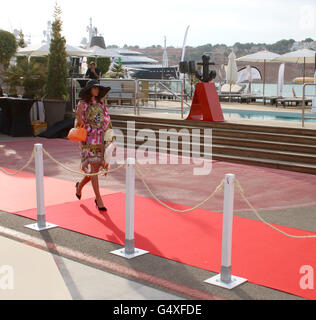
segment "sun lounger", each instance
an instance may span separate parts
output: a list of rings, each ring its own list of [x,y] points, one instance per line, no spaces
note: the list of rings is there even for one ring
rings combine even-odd
[[[247,85],[234,84],[230,86],[229,84],[223,84],[225,85],[221,86],[218,96],[219,96],[220,101],[236,101],[240,102],[241,94],[245,88],[246,86]]]
[[[277,101],[277,99],[282,99],[282,97],[280,96],[265,96],[264,99],[264,104],[266,104],[268,100],[269,102],[270,100],[270,104],[272,105],[276,105]]]
[[[229,84],[225,84],[221,87],[220,94],[240,94],[242,93],[246,86],[247,85],[243,85],[235,84],[231,85],[231,88]]]
[[[283,106],[284,108],[287,106],[301,106],[302,104],[302,98],[300,97],[292,97],[290,98],[280,98],[276,99],[276,106],[277,108],[279,104]],[[308,98],[305,98],[305,106],[307,106],[312,103],[312,99]]]
[[[242,103],[246,103],[248,104],[252,102],[257,102],[257,100],[263,101],[263,99],[264,97],[260,95],[248,94],[242,94],[241,97],[240,102]]]
[[[241,96],[241,94],[225,94],[221,93],[219,94],[218,94],[220,102],[221,101],[236,101],[240,102]]]

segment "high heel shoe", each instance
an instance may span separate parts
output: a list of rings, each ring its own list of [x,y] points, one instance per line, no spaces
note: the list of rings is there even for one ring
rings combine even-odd
[[[97,201],[95,198],[95,203],[97,208],[98,208],[99,211],[106,211],[108,210],[104,207],[99,207],[97,203]]]
[[[81,195],[77,194],[77,190],[79,185],[79,182],[77,182],[76,185],[76,197],[80,200],[81,199]]]

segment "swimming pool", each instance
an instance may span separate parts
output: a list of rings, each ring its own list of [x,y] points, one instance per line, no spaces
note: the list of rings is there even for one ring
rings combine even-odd
[[[282,112],[251,110],[240,110],[236,109],[236,110],[222,108],[224,109],[222,109],[225,119],[247,119],[268,120],[291,121],[295,121],[299,122],[302,120],[301,113]],[[305,122],[316,122],[316,114],[312,114],[314,115],[309,115],[306,117],[315,117],[315,119],[305,119]]]
[[[250,110],[232,109],[222,108],[222,110],[225,120],[234,119],[242,119],[265,120],[275,120],[282,121],[301,122],[302,120],[301,115],[302,117],[302,112],[280,112],[274,111],[254,110]],[[156,112],[168,114],[180,114],[181,110],[177,108],[175,109],[168,109],[164,107],[155,108],[147,108],[145,109],[141,108],[141,113],[145,111],[148,112]],[[313,117],[315,119],[307,119],[305,118],[305,122],[309,122],[316,123],[316,114],[306,114],[305,112],[305,117]],[[184,119],[188,116],[190,112],[190,108],[184,106],[183,114],[184,112]],[[130,107],[131,112],[133,112],[133,107]],[[116,112],[118,108],[115,107]]]

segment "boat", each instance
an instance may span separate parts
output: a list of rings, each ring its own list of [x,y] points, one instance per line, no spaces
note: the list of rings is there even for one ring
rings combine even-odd
[[[104,49],[112,52],[112,63],[121,63],[123,67],[127,72],[129,78],[142,79],[159,79],[170,80],[179,78],[178,65],[172,66],[168,66],[168,60],[166,48],[166,36],[165,39],[165,44],[163,54],[162,64],[159,64],[157,60],[147,57],[143,53],[136,51],[129,50],[124,48],[117,48],[105,49],[105,43],[103,37],[97,34],[97,28],[92,26],[92,20],[90,17],[90,24],[87,28],[87,31],[89,31],[89,43],[90,47],[93,45],[97,45]]]
[[[168,66],[168,59],[166,47],[166,36],[165,38],[164,45],[163,60],[162,64],[158,64],[158,61],[147,57],[141,53],[133,51],[125,50],[126,51],[119,50],[120,54],[123,57],[120,58],[123,65],[128,70],[130,78],[145,79],[164,79],[169,80],[178,78],[178,66]]]
[[[155,80],[163,79],[167,80],[178,79],[178,66],[166,67],[161,66],[163,65],[151,64],[145,64],[137,65],[133,64],[135,65],[125,65],[125,66],[128,70],[131,78],[144,79],[157,79]]]

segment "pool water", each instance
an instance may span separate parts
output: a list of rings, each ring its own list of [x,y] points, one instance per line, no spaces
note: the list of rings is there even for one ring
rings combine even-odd
[[[291,121],[295,121],[299,122],[302,121],[301,113],[280,112],[268,111],[245,110],[239,110],[225,109],[226,108],[222,109],[225,119],[247,119],[268,120]],[[311,114],[313,115],[309,115],[306,117],[315,117],[315,119],[305,119],[305,122],[316,122],[316,114]]]
[[[302,122],[302,112],[278,112],[274,111],[252,110],[228,109],[222,108],[222,110],[225,120],[234,119],[234,120],[239,119],[267,120],[289,121],[294,122]],[[159,111],[169,114],[179,114],[182,112],[179,110],[162,109]],[[309,122],[316,123],[316,115],[316,114],[306,114],[305,112],[305,117],[310,117],[315,118],[315,119],[307,119],[305,118],[305,122]],[[187,117],[189,115],[190,109],[186,107],[184,109],[184,117]]]

